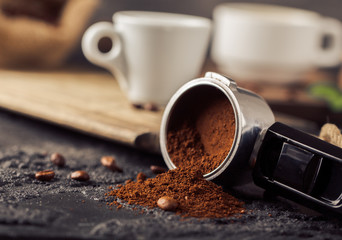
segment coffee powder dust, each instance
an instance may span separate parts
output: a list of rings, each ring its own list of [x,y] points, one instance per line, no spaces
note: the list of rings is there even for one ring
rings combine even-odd
[[[121,201],[134,205],[138,205],[153,208],[157,207],[158,199],[165,197],[172,198],[178,202],[177,208],[173,209],[176,213],[185,217],[208,218],[220,218],[227,217],[244,212],[244,203],[223,191],[222,187],[204,179],[203,175],[212,171],[219,166],[228,154],[233,142],[235,134],[235,117],[233,109],[229,101],[224,94],[218,94],[217,90],[213,91],[205,92],[206,99],[201,102],[203,98],[201,93],[194,99],[195,105],[191,104],[184,107],[180,112],[173,120],[167,132],[167,148],[170,158],[177,168],[158,175],[154,178],[141,181],[129,181],[108,193],[107,196],[112,196],[116,199],[109,205],[116,205],[122,208]]]
[[[115,189],[108,193],[107,196],[113,196],[117,199],[125,201],[129,204],[133,204],[153,208],[157,207],[157,202],[159,198],[166,196],[170,197],[176,200],[179,204],[175,212],[185,217],[208,218],[221,218],[244,212],[243,202],[240,201],[222,190],[222,188],[214,183],[204,179],[201,172],[190,167],[186,167],[182,168],[178,168],[158,175],[154,178],[148,179],[142,182],[141,181],[135,182],[132,181],[122,186],[118,189]],[[109,205],[115,205],[122,206],[116,200]]]

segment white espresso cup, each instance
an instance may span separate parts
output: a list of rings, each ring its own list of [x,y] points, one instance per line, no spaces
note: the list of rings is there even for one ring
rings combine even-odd
[[[242,3],[225,3],[219,5],[214,9],[213,16],[215,27],[213,38],[211,53],[211,58],[217,65],[220,71],[237,80],[262,80],[278,82],[286,82],[300,79],[302,75],[317,67],[331,67],[339,64],[341,55],[342,33],[341,23],[336,19],[323,17],[315,12],[293,8],[262,4]],[[329,40],[327,46],[323,46],[324,39]]]
[[[105,68],[113,74],[118,81],[121,89],[126,92],[129,100],[134,103],[153,103],[159,105],[165,105],[176,90],[186,82],[197,76],[200,72],[206,56],[211,32],[211,20],[206,18],[188,15],[170,13],[137,11],[124,11],[113,14],[113,23],[105,22],[98,22],[88,28],[85,33],[82,40],[82,49],[85,56],[90,62]],[[101,52],[98,47],[99,40],[106,37],[110,38],[112,42],[112,47],[110,51],[106,53]]]

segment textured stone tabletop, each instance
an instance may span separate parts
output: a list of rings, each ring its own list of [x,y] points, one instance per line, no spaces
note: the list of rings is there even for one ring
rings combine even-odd
[[[274,239],[342,239],[342,221],[327,217],[279,198],[270,197],[264,198],[262,190],[250,185],[228,191],[246,203],[247,212],[243,215],[225,219],[183,219],[176,215],[158,209],[146,210],[142,213],[140,207],[125,206],[118,210],[105,205],[111,200],[104,197],[109,187],[122,183],[128,179],[134,179],[138,172],[143,172],[149,177],[155,176],[149,169],[151,164],[165,166],[160,155],[153,155],[118,144],[68,130],[1,110],[0,111],[0,239]],[[123,168],[123,173],[110,171],[101,165],[100,158],[105,155],[115,156],[119,165]],[[52,168],[57,174],[51,182],[40,182],[33,177],[36,171]],[[55,167],[49,160],[49,155],[54,152],[60,152],[66,159],[66,166],[62,168]],[[76,170],[86,170],[90,176],[90,182],[79,182],[70,179],[71,172]]]

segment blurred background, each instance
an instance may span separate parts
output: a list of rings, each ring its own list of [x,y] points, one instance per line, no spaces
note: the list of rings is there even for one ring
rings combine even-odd
[[[188,14],[212,18],[214,6],[226,2],[244,2],[241,1],[206,0],[0,0],[0,69],[57,69],[70,68],[70,66],[80,66],[87,69],[93,69],[106,72],[106,71],[88,62],[83,55],[81,48],[81,38],[86,28],[98,21],[112,21],[113,13],[124,10],[136,10],[157,11]],[[296,117],[310,121],[320,125],[328,121],[341,125],[342,113],[342,76],[339,64],[328,68],[321,68],[309,73],[303,81],[278,85],[270,83],[265,84],[258,82],[242,82],[238,84],[257,93],[265,98],[275,112]],[[342,0],[249,0],[250,3],[262,3],[299,8],[314,11],[324,16],[338,19],[342,22]],[[210,46],[208,52],[208,60],[203,68],[203,72],[207,70],[216,70],[216,66],[210,59]],[[303,127],[309,125],[304,121]]]
[[[309,73],[304,81],[298,82],[294,82],[280,86],[268,84],[245,82],[240,82],[239,85],[256,92],[265,98],[271,106],[273,110],[278,113],[297,117],[311,121],[315,123],[319,126],[327,121],[333,122],[341,126],[341,119],[342,106],[340,90],[342,86],[342,79],[340,71],[340,65],[335,66],[327,68],[321,68],[314,72]],[[138,10],[161,11],[188,14],[202,16],[213,19],[213,10],[217,5],[227,2],[244,2],[246,1],[206,0],[143,0],[102,0],[100,4],[87,24],[99,21],[111,21],[112,14],[117,11],[126,10]],[[248,3],[261,3],[299,8],[314,11],[324,16],[342,20],[342,1],[335,0],[249,0]],[[78,46],[70,57],[71,61],[86,62]],[[215,69],[215,65],[211,61],[208,53],[209,62],[204,68]],[[311,123],[304,122],[301,127],[309,126]],[[325,83],[333,84],[326,88]],[[319,86],[314,90],[312,86],[316,87],[316,82]],[[319,85],[324,81],[323,88]]]
[[[157,0],[100,0],[100,3],[88,23],[90,24],[99,21],[111,21],[113,12],[127,10],[135,10],[158,11],[178,13],[195,15],[212,18],[213,10],[218,4],[229,2],[239,2],[262,3],[299,8],[315,11],[325,16],[336,18],[342,21],[342,11],[341,13],[342,2],[338,0],[260,0],[238,1],[216,0]],[[70,58],[76,59],[79,61],[85,61],[79,46]]]
[[[35,62],[30,59],[26,61],[25,54],[34,54],[26,49],[19,48],[25,45],[35,44],[40,45],[40,54],[45,55],[49,52],[53,51],[52,46],[56,49],[55,58],[51,62],[41,61],[36,65],[56,66],[64,63],[77,62],[90,65],[83,56],[80,45],[81,36],[85,28],[98,21],[111,21],[112,16],[116,11],[129,10],[135,10],[158,11],[196,15],[212,18],[214,7],[221,3],[228,2],[245,2],[243,1],[205,0],[135,0],[0,0],[1,11],[0,18],[0,66],[4,67],[8,66],[13,67],[21,66],[28,67],[24,64],[35,66]],[[264,3],[276,5],[287,6],[315,11],[325,16],[336,18],[342,21],[342,15],[341,10],[342,2],[338,0],[283,0],[279,1],[271,0],[250,0],[249,3]],[[28,18],[24,20],[17,20],[16,16]],[[58,44],[67,46],[58,48]],[[29,37],[25,36],[26,32],[31,35]],[[21,57],[10,56],[10,54],[19,56]],[[29,23],[24,23],[27,19]],[[38,34],[38,29],[42,32]],[[30,38],[33,39],[31,44]],[[49,29],[49,25],[53,25]],[[39,35],[35,38],[35,34]]]

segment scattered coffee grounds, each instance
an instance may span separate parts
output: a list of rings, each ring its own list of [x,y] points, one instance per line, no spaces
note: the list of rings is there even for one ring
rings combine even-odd
[[[219,166],[228,154],[234,140],[235,132],[235,117],[233,109],[229,101],[224,94],[218,94],[217,89],[206,94],[204,100],[200,101],[195,100],[196,104],[185,106],[179,113],[176,118],[170,118],[170,124],[167,135],[167,148],[170,158],[177,168],[158,175],[154,178],[141,181],[138,174],[136,182],[132,181],[126,181],[124,185],[112,190],[106,196],[113,196],[116,198],[110,205],[116,205],[122,207],[121,201],[131,204],[153,208],[158,207],[165,210],[172,211],[185,217],[210,218],[221,218],[231,216],[235,214],[244,213],[244,203],[223,191],[222,187],[204,179],[203,175],[212,171]],[[203,99],[203,95],[199,94],[199,99]]]
[[[71,173],[71,179],[77,180],[80,181],[88,181],[90,178],[87,172],[82,170],[77,170],[79,171],[75,171]]]
[[[136,182],[130,181],[106,194],[108,196],[113,196],[117,199],[108,205],[113,205],[122,206],[120,200],[125,201],[129,204],[134,204],[153,208],[158,207],[157,203],[160,198],[165,196],[173,199],[179,204],[174,211],[179,214],[185,217],[208,218],[221,218],[244,212],[243,202],[224,192],[222,188],[214,183],[204,179],[201,172],[190,167],[184,167],[175,169],[158,175],[154,178],[147,179],[144,181],[138,181]]]
[[[195,110],[195,114],[184,117],[182,121],[179,121],[170,128],[167,135],[167,150],[172,161],[176,167],[193,166],[200,170],[205,174],[210,172],[217,168],[227,156],[234,140],[235,134],[235,118],[233,109],[228,99],[222,94],[221,95],[217,94],[216,96],[211,98],[203,104],[199,103],[202,108]]]

